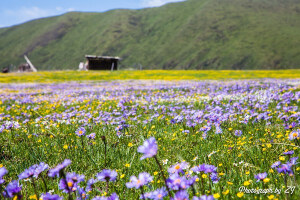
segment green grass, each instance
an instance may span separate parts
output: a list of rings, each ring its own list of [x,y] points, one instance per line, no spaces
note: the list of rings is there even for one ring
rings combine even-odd
[[[213,130],[209,132],[207,140],[202,138],[202,131],[198,130],[207,123],[199,124],[194,128],[189,128],[183,123],[170,124],[172,117],[162,107],[158,109],[145,108],[143,95],[154,98],[158,96],[162,97],[177,94],[183,102],[179,102],[173,98],[169,101],[157,100],[152,99],[151,106],[157,106],[176,107],[181,108],[173,113],[179,114],[184,110],[182,106],[189,106],[195,110],[201,110],[206,114],[205,108],[209,105],[222,107],[231,106],[240,100],[230,100],[225,98],[217,102],[211,101],[204,102],[202,98],[207,97],[211,90],[215,88],[216,92],[233,90],[237,85],[229,86],[227,82],[207,82],[205,86],[193,87],[192,85],[171,89],[157,89],[153,88],[118,90],[118,88],[131,83],[122,81],[120,85],[110,86],[109,82],[100,85],[92,84],[88,86],[72,85],[40,85],[28,86],[21,90],[15,85],[4,86],[0,92],[3,98],[0,102],[0,113],[4,113],[0,120],[19,121],[21,128],[2,131],[0,135],[0,165],[6,167],[9,171],[8,176],[3,177],[8,181],[17,179],[17,175],[30,166],[43,161],[53,167],[65,159],[71,159],[73,164],[65,170],[87,175],[87,179],[93,177],[104,168],[114,169],[118,171],[118,182],[110,184],[110,192],[115,191],[120,195],[120,199],[137,199],[140,191],[132,189],[126,189],[125,185],[131,175],[137,175],[145,170],[154,176],[153,188],[144,187],[146,191],[163,186],[162,179],[155,172],[159,171],[153,158],[140,161],[141,154],[136,151],[146,138],[153,136],[157,139],[159,147],[158,156],[160,161],[168,159],[168,164],[163,166],[165,172],[170,165],[186,160],[192,166],[204,163],[216,165],[221,178],[219,183],[210,185],[208,177],[196,183],[196,192],[203,194],[219,194],[222,199],[237,199],[238,188],[244,185],[245,181],[250,181],[248,188],[274,188],[285,189],[284,176],[271,171],[270,165],[282,157],[287,161],[288,157],[281,154],[288,150],[295,150],[294,156],[299,155],[299,143],[287,140],[290,130],[285,130],[278,114],[284,111],[274,108],[282,100],[278,98],[269,104],[265,110],[269,113],[271,125],[262,120],[252,125],[252,118],[248,124],[239,123],[240,119],[252,109],[260,113],[265,112],[248,104],[256,105],[259,101],[240,103],[242,107],[249,107],[249,109],[237,109],[231,117],[237,119],[222,123],[223,134],[214,134]],[[99,113],[113,113],[117,112],[126,113],[118,104],[122,101],[128,110],[136,110],[136,116],[129,116],[126,120],[130,127],[122,131],[125,136],[118,138],[115,131],[116,125],[106,124],[102,121],[98,123],[91,120],[99,117]],[[85,137],[79,138],[74,132],[85,122],[79,120],[86,120],[91,126],[86,126],[87,134],[96,133],[96,139],[92,142]],[[63,121],[55,121],[46,117],[47,115],[58,114],[70,113],[71,109],[75,109],[77,114],[70,118],[72,123],[67,124]],[[45,178],[48,186],[51,190],[67,198],[57,187],[58,179]],[[23,195],[27,196],[34,195],[32,184],[28,181],[21,181],[23,188]],[[267,171],[270,182],[262,183],[257,183],[253,175]],[[298,89],[288,85],[282,89],[273,89],[270,94],[281,94],[291,91],[295,93]],[[244,194],[243,199],[264,199],[272,194]],[[299,164],[294,178],[288,177],[288,186],[294,186],[299,183]],[[139,121],[148,120],[155,114],[159,114],[151,122],[145,125],[133,119],[137,116]],[[44,183],[40,179],[36,182],[39,187],[39,193],[45,192]],[[105,163],[104,144],[100,136],[105,136],[107,143],[107,157]],[[138,98],[124,102],[122,95],[133,95]],[[285,106],[300,106],[299,101],[291,100]],[[234,130],[242,130],[244,134],[240,137],[234,136]],[[252,82],[250,87],[258,91],[262,88],[263,83],[258,87]],[[294,194],[289,197],[296,200],[300,189],[296,188]],[[24,115],[29,116],[29,122],[22,124]],[[274,198],[285,199],[284,191]],[[104,190],[105,183],[97,183],[97,187]],[[105,194],[94,190],[90,196]],[[135,82],[141,86],[148,85],[151,83]],[[266,87],[269,89],[276,86],[275,82]],[[179,82],[172,82],[174,86],[181,86]],[[295,112],[289,111],[284,113],[289,116]],[[189,134],[182,133],[183,130],[190,130]],[[117,113],[111,116],[117,119]],[[239,87],[244,87],[241,80]],[[229,193],[223,195],[228,189]]]
[[[74,12],[59,16],[37,20],[9,28],[0,29],[0,66],[17,65],[24,62],[23,55],[27,54],[38,69],[76,69],[79,63],[85,60],[84,55],[89,54],[119,56],[123,58],[121,68],[127,68],[139,64],[145,69],[286,69],[300,68],[299,15],[300,5],[298,0],[222,0],[188,0],[188,1],[170,4],[161,7],[137,10],[114,10],[103,13],[82,13]]]

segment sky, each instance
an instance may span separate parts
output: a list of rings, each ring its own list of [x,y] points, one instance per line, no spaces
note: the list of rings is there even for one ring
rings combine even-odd
[[[18,24],[34,19],[51,16],[59,15],[68,12],[72,11],[95,12],[102,12],[107,11],[113,9],[123,8],[132,9],[137,9],[149,7],[154,7],[161,6],[167,3],[183,1],[184,0],[0,0],[0,27],[6,27]]]

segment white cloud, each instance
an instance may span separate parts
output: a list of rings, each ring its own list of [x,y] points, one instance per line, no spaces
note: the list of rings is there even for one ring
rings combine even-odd
[[[167,3],[176,2],[180,2],[185,0],[144,0],[142,4],[144,5],[142,6],[149,7],[156,7],[161,6]]]
[[[68,12],[76,11],[75,10],[75,8],[69,8],[65,10]]]
[[[73,11],[76,9],[72,8],[66,8],[58,7],[51,9],[43,9],[35,6],[33,7],[22,7],[18,9],[12,10],[6,10],[4,11],[4,15],[10,18],[15,20],[18,23],[24,22],[29,20],[36,19],[44,17],[52,16],[61,14],[67,12]]]
[[[38,7],[29,7],[31,8],[26,7],[22,7],[22,8],[14,10],[7,10],[3,13],[8,16],[13,17],[24,20],[25,21],[31,19],[43,17],[48,16],[51,14],[48,10],[45,10]]]

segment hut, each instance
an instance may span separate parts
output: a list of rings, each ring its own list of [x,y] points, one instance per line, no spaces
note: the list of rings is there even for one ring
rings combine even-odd
[[[87,70],[109,70],[113,71],[114,70],[118,70],[118,63],[120,59],[119,57],[101,56],[90,55],[86,55],[87,62],[86,67]]]

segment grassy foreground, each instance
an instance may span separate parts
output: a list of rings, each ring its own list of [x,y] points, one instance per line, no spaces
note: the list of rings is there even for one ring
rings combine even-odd
[[[226,70],[203,70],[199,71],[187,70],[189,71],[177,70],[179,71],[174,70],[170,71],[166,70],[147,70],[143,71],[116,71],[112,72],[108,71],[62,71],[54,71],[31,73],[18,73],[0,74],[0,83],[21,83],[26,82],[51,83],[55,82],[76,81],[98,81],[121,80],[128,80],[132,79],[137,80],[214,80],[237,79],[247,79],[270,78],[284,79],[291,78],[300,78],[300,70],[254,70],[248,71]]]
[[[8,173],[0,173],[0,181],[5,180],[4,184],[0,183],[0,193],[4,191],[4,196],[16,199],[21,195],[26,199],[37,199],[42,196],[46,200],[44,193],[57,194],[65,199],[84,199],[105,200],[118,199],[107,197],[115,192],[122,200],[137,199],[144,193],[153,199],[169,199],[171,195],[174,199],[197,200],[202,195],[212,196],[208,199],[284,199],[297,200],[300,195],[299,184],[299,149],[300,141],[299,118],[300,94],[298,81],[269,79],[263,80],[205,81],[115,81],[92,83],[78,83],[74,82],[54,84],[4,84],[0,91],[0,169],[7,169]],[[164,76],[163,71],[156,71],[156,76],[151,76],[149,72],[121,72],[70,72],[40,73],[34,74],[35,79],[30,78],[29,74],[20,74],[19,81],[38,80],[38,75],[48,76],[50,81],[75,80],[82,78],[96,78],[98,74],[104,78],[112,77],[117,78],[154,78]],[[63,171],[77,173],[58,177],[51,177],[48,171],[65,159],[71,159],[72,163]],[[199,72],[167,72],[168,80],[177,77],[201,77]],[[32,165],[44,162],[50,165],[36,178],[31,175]],[[163,171],[169,183],[170,195],[163,188],[161,194],[151,192],[165,186],[161,171]],[[111,182],[101,176],[102,169],[116,170]],[[155,137],[157,146],[147,145],[142,152],[139,147],[150,137]],[[135,181],[133,177],[142,172],[150,173],[147,180],[140,178]],[[222,78],[221,73],[210,71],[206,75],[213,79]],[[248,73],[224,71],[232,77]],[[251,72],[256,78],[263,75],[267,76],[266,72]],[[85,180],[79,179],[77,174],[85,174]],[[283,73],[269,72],[274,75],[283,77]],[[140,160],[144,152],[149,158]],[[137,185],[137,189],[132,188],[130,184]]]
[[[286,69],[299,68],[300,58],[300,42],[299,38],[300,26],[300,0],[187,0],[159,7],[136,10],[114,10],[102,13],[89,13],[73,12],[59,16],[40,19],[8,28],[0,28],[0,68],[13,64],[17,66],[24,61],[23,54],[27,54],[34,65],[40,69],[47,70],[76,69],[79,63],[85,60],[84,55],[92,54],[118,56],[122,58],[122,66],[143,65],[143,69]]]

